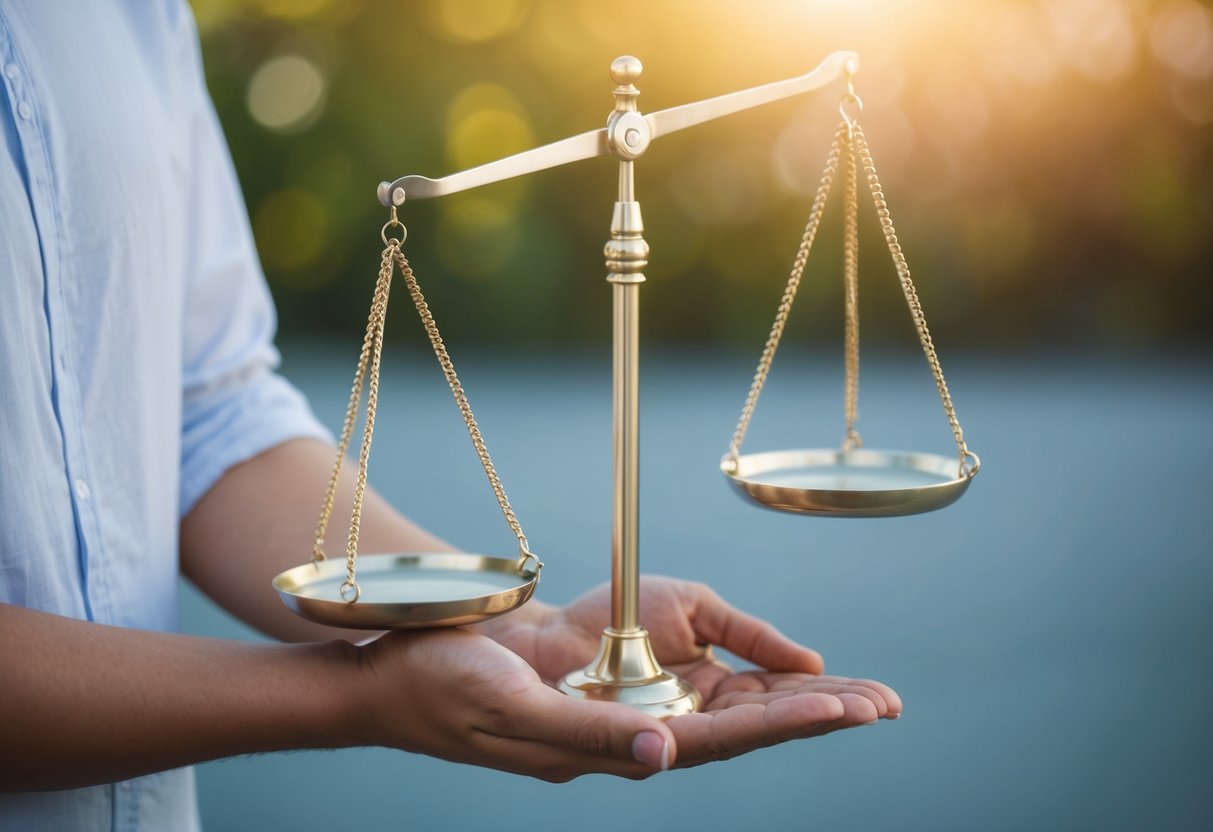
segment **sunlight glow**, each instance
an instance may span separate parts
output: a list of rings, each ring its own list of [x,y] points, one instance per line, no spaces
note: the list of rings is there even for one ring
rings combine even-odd
[[[1150,43],[1153,53],[1160,62],[1177,72],[1190,78],[1207,80],[1213,78],[1213,12],[1193,0],[1180,0],[1171,3],[1161,9],[1150,31]]]
[[[650,112],[807,72],[832,50],[853,49],[861,55],[854,88],[865,104],[861,118],[885,189],[921,274],[963,288],[952,300],[976,316],[1028,308],[1029,297],[1054,297],[1056,273],[1082,290],[1080,311],[1129,309],[1142,274],[1176,288],[1186,276],[1209,271],[1210,126],[1213,122],[1213,6],[1206,0],[768,0],[747,4],[718,0],[436,0],[391,4],[352,0],[192,0],[207,48],[207,78],[240,162],[269,278],[297,290],[350,271],[377,203],[367,203],[365,183],[409,172],[439,177],[602,125],[613,103],[607,66],[616,55],[634,54],[644,62],[639,109]],[[675,298],[655,292],[651,310],[664,332],[734,338],[738,281],[780,282],[820,178],[845,84],[839,79],[817,92],[664,139],[635,168],[655,270],[677,287],[695,284],[697,321]],[[550,292],[568,271],[597,273],[615,172],[602,160],[523,177],[408,210],[418,220],[409,245],[460,280],[486,282],[468,297],[483,322],[499,320],[503,297],[528,294],[564,311],[536,324],[547,338],[579,328],[587,290],[571,281]],[[835,190],[824,221],[817,267],[837,267],[839,199]],[[1185,304],[1176,318],[1190,329],[1203,321],[1200,304]],[[871,204],[862,204],[863,239],[877,240]],[[509,287],[481,292],[507,270]],[[805,291],[838,292],[836,280]],[[1127,300],[1098,306],[1103,295]]]
[[[1133,69],[1136,47],[1132,24],[1124,6],[1100,0],[1055,0],[1047,6],[1060,50],[1068,62],[1089,78],[1096,81],[1112,81],[1125,76]]]

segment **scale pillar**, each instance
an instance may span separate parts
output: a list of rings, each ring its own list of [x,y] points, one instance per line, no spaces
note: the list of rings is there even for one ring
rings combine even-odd
[[[612,528],[612,625],[604,630],[598,654],[588,667],[568,675],[560,682],[560,690],[576,698],[621,702],[663,719],[701,709],[702,698],[689,683],[663,670],[654,655],[647,631],[639,626],[639,565],[638,542],[639,514],[639,290],[649,253],[639,203],[635,200],[633,160],[646,150],[651,138],[648,124],[636,110],[638,91],[632,82],[642,74],[639,60],[625,56],[612,62],[611,77],[619,85],[614,92],[616,107],[607,121],[608,145],[620,160],[619,197],[613,208],[610,239],[603,250],[613,295],[613,503]]]

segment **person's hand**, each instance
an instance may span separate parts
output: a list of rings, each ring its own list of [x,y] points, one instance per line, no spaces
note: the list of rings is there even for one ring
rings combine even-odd
[[[670,728],[658,720],[623,705],[573,700],[544,683],[530,664],[498,643],[466,628],[391,632],[361,647],[361,673],[352,709],[358,714],[351,729],[350,744],[387,745],[446,759],[562,782],[587,773],[605,773],[638,779],[663,769],[675,744]]]
[[[666,723],[677,743],[671,758],[676,766],[685,767],[726,758],[791,739],[815,736],[843,728],[899,717],[903,706],[894,690],[878,682],[821,675],[825,667],[819,654],[788,639],[770,625],[735,609],[704,585],[647,576],[641,582],[641,616],[661,665],[692,683],[706,703],[702,713],[676,717]],[[610,621],[610,588],[600,587],[561,609],[532,602],[517,612],[480,626],[482,630],[526,660],[546,683],[555,684],[564,674],[587,665],[597,650],[602,630]],[[714,657],[711,646],[719,646],[763,669],[738,673]]]

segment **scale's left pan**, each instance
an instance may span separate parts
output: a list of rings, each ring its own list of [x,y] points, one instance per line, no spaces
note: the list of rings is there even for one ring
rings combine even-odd
[[[357,560],[357,579],[361,594],[356,602],[348,603],[340,597],[340,588],[347,576],[345,559],[333,559],[297,566],[278,575],[272,583],[286,605],[297,614],[316,623],[340,627],[367,629],[403,629],[454,626],[478,622],[516,609],[530,599],[538,582],[538,571],[520,567],[519,559],[455,553],[409,554],[360,555]]]

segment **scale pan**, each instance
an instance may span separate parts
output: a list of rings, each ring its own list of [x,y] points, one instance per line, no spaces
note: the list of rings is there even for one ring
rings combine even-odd
[[[958,473],[958,458],[922,453],[875,450],[801,449],[742,455],[733,466],[727,456],[721,463],[722,470],[739,492],[763,506],[778,510],[816,515],[860,517],[898,516],[927,512],[947,506],[962,496],[979,467],[976,456],[964,475]]]
[[[359,555],[357,562],[357,580],[361,593],[356,603],[347,603],[339,596],[339,588],[346,579],[346,561],[342,557],[298,566],[279,574],[272,582],[286,606],[307,620],[331,626],[366,629],[406,629],[463,625],[478,622],[513,610],[530,599],[538,582],[538,574],[520,570],[518,559],[456,553],[408,554]]]

